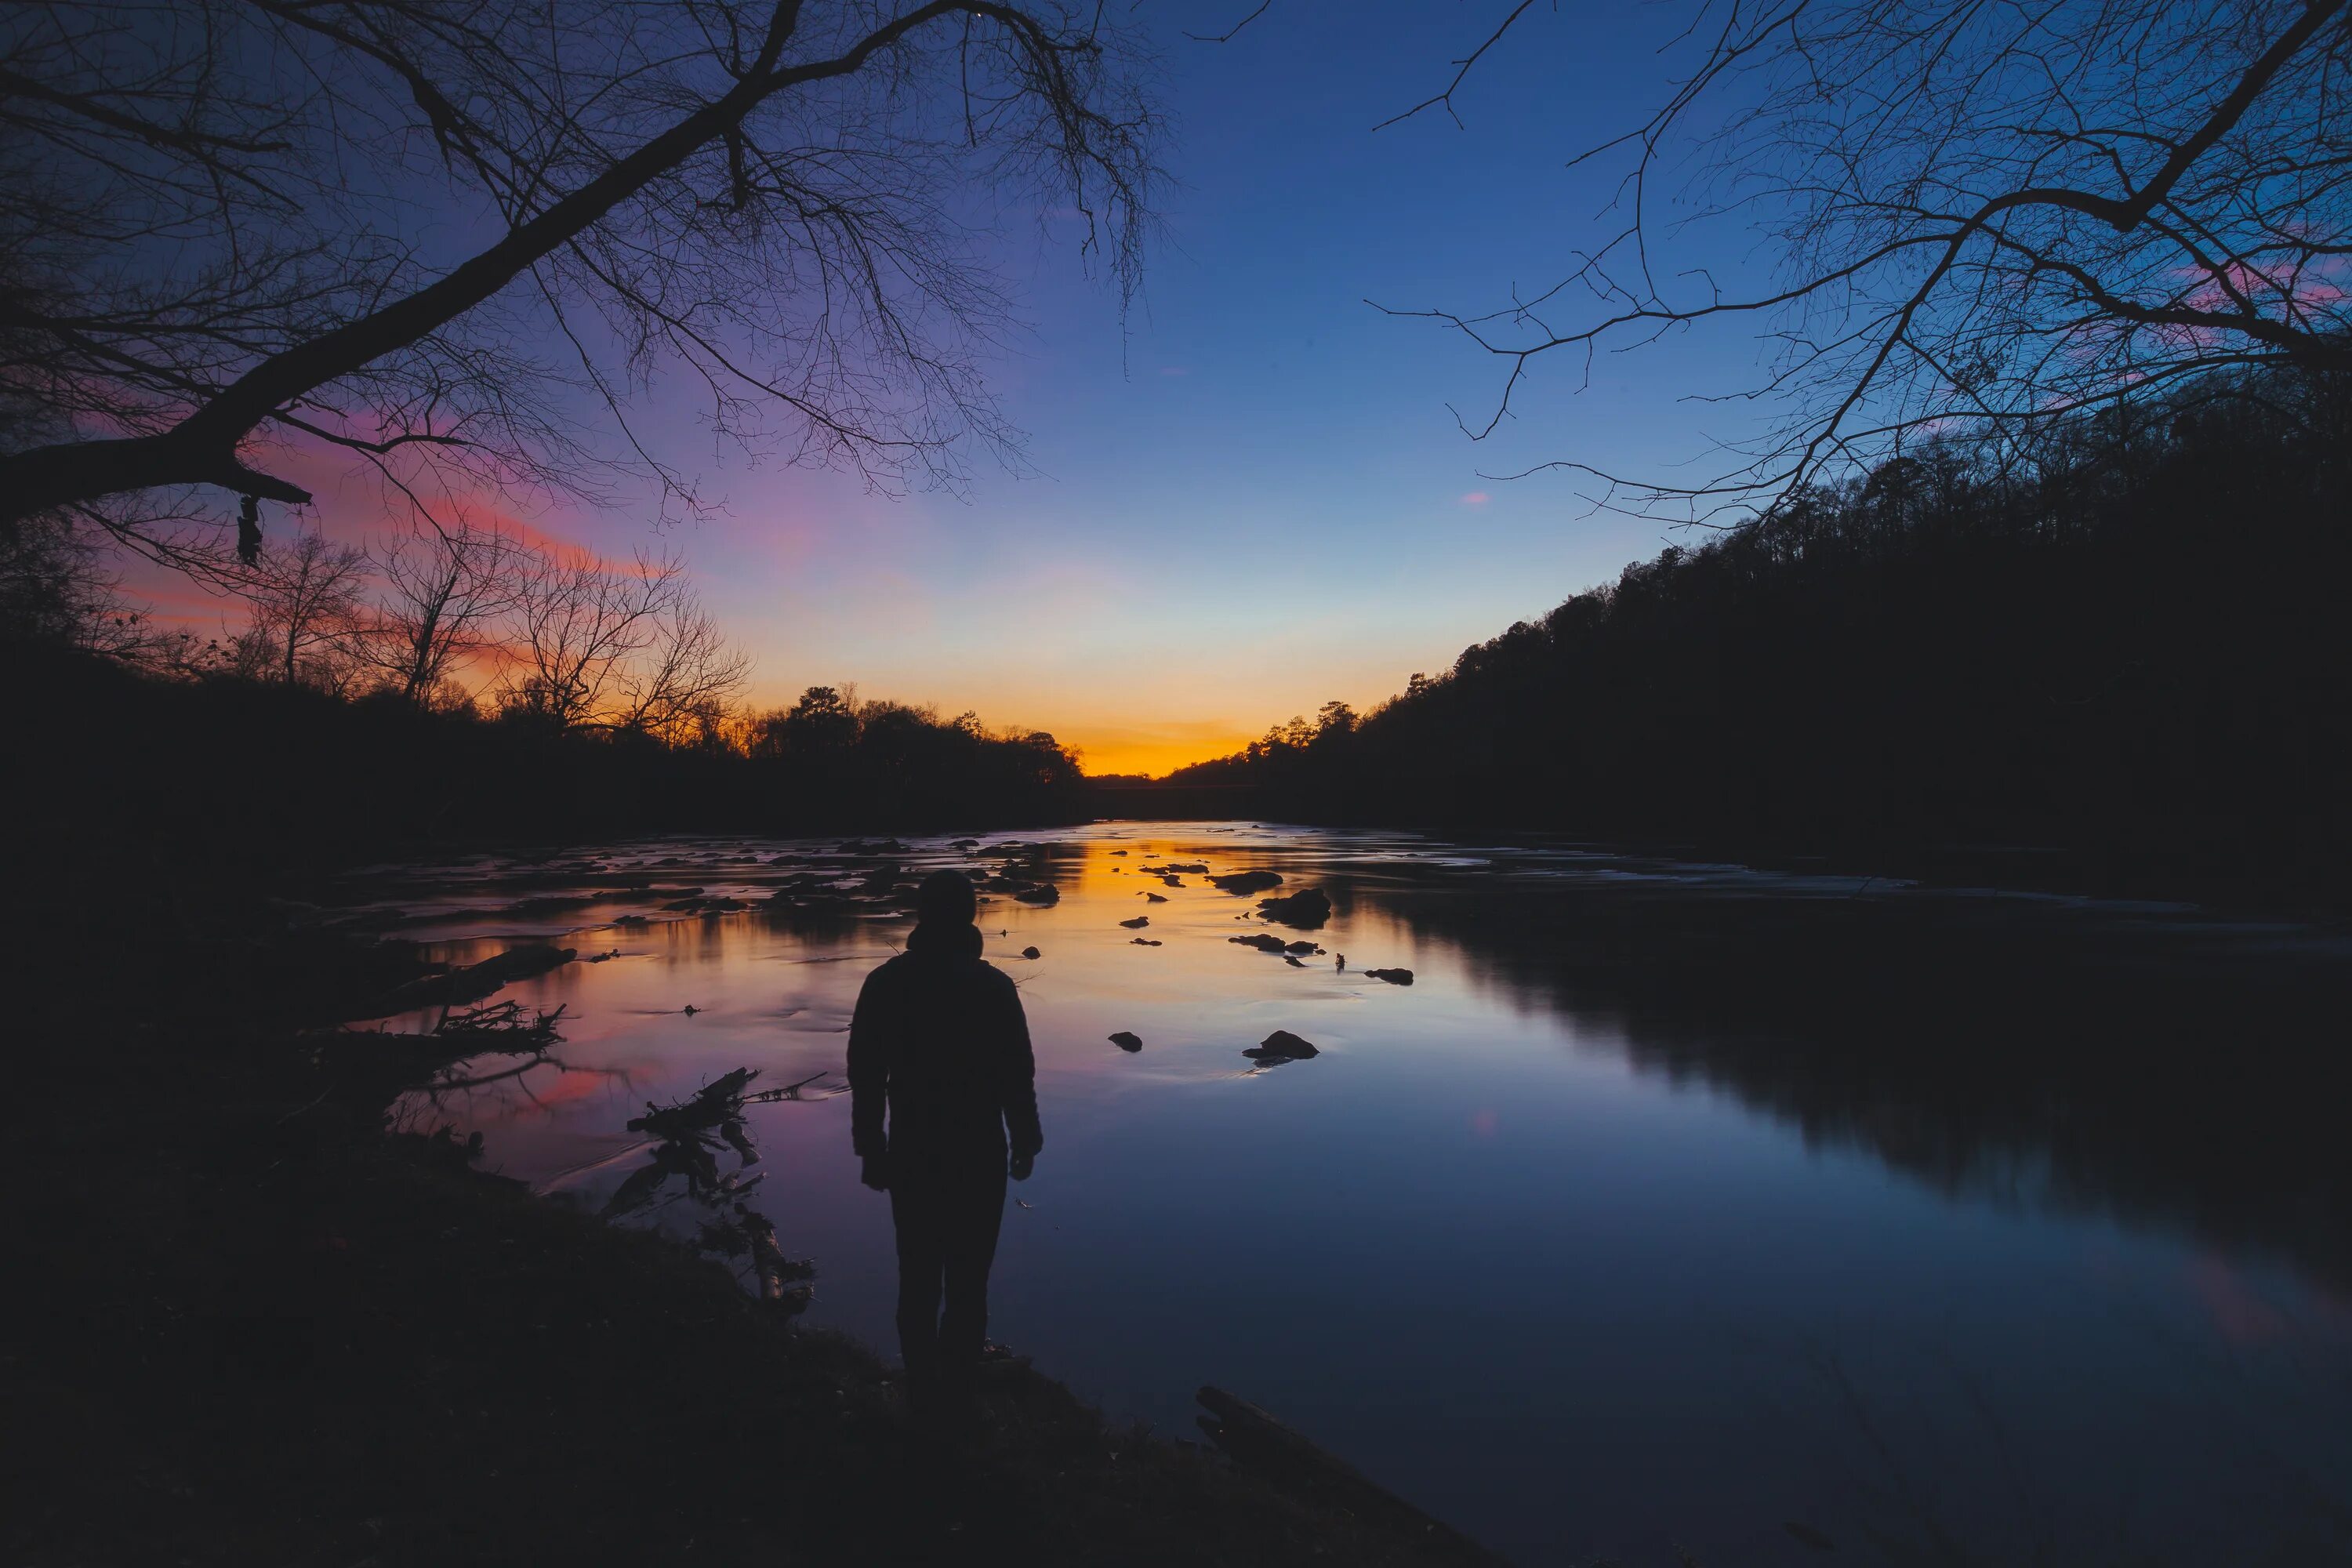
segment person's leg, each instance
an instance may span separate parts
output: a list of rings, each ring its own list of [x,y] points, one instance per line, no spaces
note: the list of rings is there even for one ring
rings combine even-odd
[[[932,1381],[938,1358],[939,1320],[947,1249],[941,1189],[934,1183],[902,1179],[894,1181],[890,1194],[899,1273],[897,1320],[904,1363],[911,1389]]]
[[[1001,1155],[970,1173],[953,1187],[947,1207],[944,1255],[945,1308],[939,1325],[939,1354],[943,1370],[961,1377],[977,1364],[986,1337],[988,1279],[999,1237],[1007,1180]]]

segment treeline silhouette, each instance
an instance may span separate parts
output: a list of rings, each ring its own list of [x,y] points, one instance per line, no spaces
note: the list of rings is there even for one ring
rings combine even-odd
[[[141,875],[142,866],[222,883],[286,882],[287,873],[429,846],[548,844],[637,833],[740,831],[793,834],[1045,825],[1080,818],[1083,789],[1076,760],[1047,733],[988,732],[969,715],[945,721],[928,710],[815,687],[790,708],[733,715],[679,742],[644,731],[572,729],[533,710],[435,710],[383,690],[352,700],[296,683],[222,674],[167,677],[50,641],[0,642],[12,679],[19,747],[12,781],[31,809],[11,832],[8,858],[35,877]]]
[[[2111,882],[2191,875],[2314,890],[2340,889],[2352,863],[2344,805],[2352,778],[2352,618],[2345,615],[2352,397],[2343,382],[2273,374],[2223,379],[2064,419],[2006,444],[1932,441],[1846,485],[1804,490],[1765,517],[1643,563],[1478,647],[1360,719],[1341,703],[1275,730],[1242,752],[1171,773],[1171,785],[1241,784],[1250,812],[1296,820],[1535,827],[1739,850],[1852,853],[1911,863],[1967,848],[2052,847]]]

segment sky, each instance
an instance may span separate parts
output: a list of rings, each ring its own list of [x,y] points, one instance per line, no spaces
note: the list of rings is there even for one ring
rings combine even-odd
[[[1177,121],[1161,236],[1125,321],[1112,289],[1086,274],[1066,225],[1015,225],[1007,271],[1027,328],[989,368],[993,387],[1026,438],[1024,473],[980,458],[961,493],[869,494],[854,475],[748,464],[694,431],[683,386],[639,411],[646,427],[693,460],[721,513],[656,532],[644,507],[525,512],[530,528],[621,557],[640,546],[684,552],[706,602],[756,663],[751,700],[769,706],[823,683],[1055,734],[1094,772],[1157,772],[1227,752],[1332,698],[1366,709],[1482,641],[1679,538],[1668,525],[1594,510],[1585,484],[1562,476],[1489,479],[1561,457],[1660,475],[1701,458],[1729,413],[1686,398],[1752,383],[1759,354],[1751,329],[1603,358],[1580,391],[1580,365],[1546,365],[1515,400],[1517,416],[1482,444],[1465,437],[1447,404],[1484,419],[1503,383],[1498,365],[1429,322],[1389,319],[1368,304],[1481,310],[1557,280],[1572,251],[1604,233],[1614,166],[1569,170],[1572,153],[1640,122],[1668,89],[1670,64],[1654,51],[1685,18],[1672,7],[1573,3],[1532,9],[1458,96],[1459,127],[1440,110],[1377,132],[1377,122],[1437,90],[1508,7],[1493,0],[1332,5],[1282,0],[1222,46],[1182,38],[1229,27],[1247,2],[1141,9],[1166,56],[1162,97]],[[1718,270],[1752,258],[1703,255]]]

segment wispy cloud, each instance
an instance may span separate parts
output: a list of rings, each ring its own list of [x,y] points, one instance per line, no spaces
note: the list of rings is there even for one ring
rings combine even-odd
[[[1475,490],[1463,494],[1459,499],[1459,504],[1466,506],[1484,506],[1491,500],[1490,493],[1483,490]]]

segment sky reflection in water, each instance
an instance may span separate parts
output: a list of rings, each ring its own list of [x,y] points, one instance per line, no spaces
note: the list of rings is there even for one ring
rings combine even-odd
[[[1526,1563],[1809,1562],[1793,1521],[1861,1562],[2209,1562],[2352,1556],[2352,1289],[2341,1157],[2315,1111],[2343,1070],[2297,999],[2339,990],[2352,965],[2334,932],[2215,922],[2188,910],[1975,895],[1367,834],[1202,824],[1108,824],[1023,838],[1045,847],[1002,864],[1059,887],[1057,907],[986,901],[988,955],[1020,981],[1036,1043],[1046,1150],[1007,1215],[992,1296],[992,1331],[1108,1407],[1181,1433],[1195,1384],[1213,1381],[1274,1410],[1377,1478]],[[856,987],[907,929],[880,904],[779,915],[760,902],[792,871],[970,862],[940,839],[897,856],[840,856],[823,844],[664,839],[567,854],[528,891],[486,886],[516,862],[385,869],[353,894],[455,959],[560,931],[585,958],[501,994],[565,1010],[561,1062],[420,1109],[486,1135],[488,1164],[599,1207],[648,1153],[625,1121],[744,1066],[764,1089],[838,1070]],[[809,1318],[891,1346],[887,1203],[856,1186],[844,1097],[749,1106],[762,1210],[818,1273]],[[1171,858],[1326,888],[1337,909],[1302,969],[1226,939],[1271,928],[1196,873],[1171,888],[1139,869]],[[658,911],[648,896],[548,910],[523,901],[606,889],[629,870],[754,904],[721,916]],[[1316,1043],[1318,1058],[1259,1066],[1241,1054],[1278,1027]],[[679,1202],[654,1218],[684,1235],[706,1216]],[[1410,988],[1363,974],[1409,967]]]

